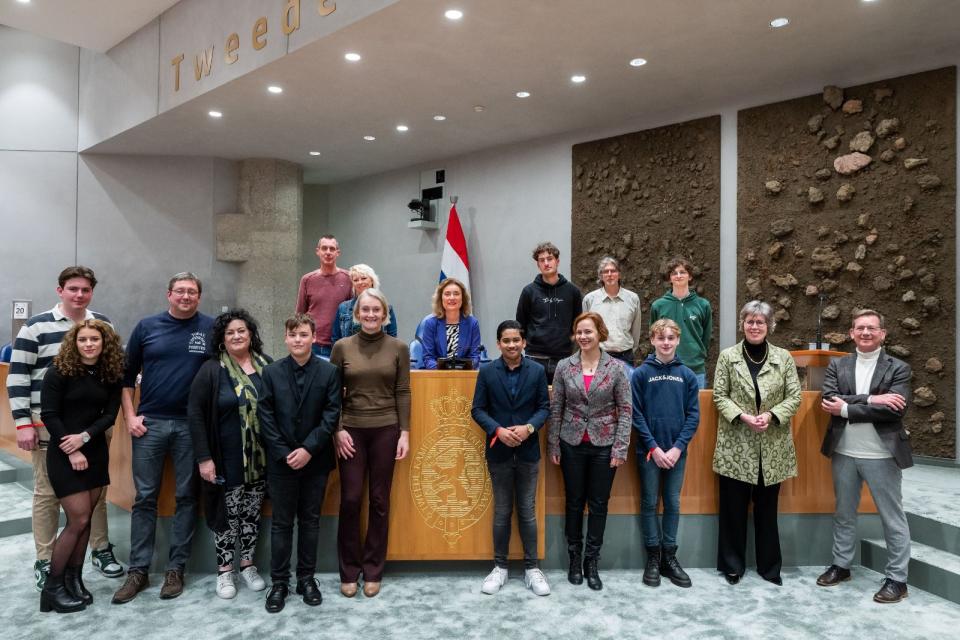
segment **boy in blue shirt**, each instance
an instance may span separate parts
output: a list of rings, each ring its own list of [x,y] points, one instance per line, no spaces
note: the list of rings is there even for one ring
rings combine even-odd
[[[690,587],[693,583],[676,558],[680,502],[686,459],[686,448],[696,431],[699,421],[699,387],[696,374],[675,356],[682,331],[672,319],[659,319],[650,326],[649,339],[655,350],[632,374],[633,426],[638,432],[637,457],[641,482],[641,527],[647,554],[647,562],[643,577],[644,584],[653,587],[659,586],[661,574],[679,587]],[[663,503],[662,536],[659,530],[656,510],[662,488]]]

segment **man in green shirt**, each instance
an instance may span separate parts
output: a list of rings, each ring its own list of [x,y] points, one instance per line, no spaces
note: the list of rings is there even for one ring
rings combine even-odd
[[[662,318],[669,318],[681,327],[681,339],[676,353],[684,364],[696,374],[699,388],[706,388],[706,358],[712,336],[712,309],[708,300],[700,297],[690,287],[693,270],[692,264],[684,257],[674,257],[666,265],[663,275],[665,280],[671,284],[671,290],[652,303],[649,322],[651,324]]]

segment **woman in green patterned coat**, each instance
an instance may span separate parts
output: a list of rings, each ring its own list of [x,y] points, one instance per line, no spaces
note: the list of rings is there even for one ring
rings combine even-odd
[[[745,304],[740,311],[739,318],[744,340],[720,353],[715,372],[714,399],[719,415],[717,441],[712,467],[719,476],[719,531],[717,567],[731,585],[737,584],[745,571],[748,507],[752,500],[753,508],[757,571],[766,581],[782,586],[780,572],[782,562],[777,519],[780,482],[797,475],[797,463],[790,423],[801,402],[801,390],[795,363],[789,352],[768,342],[767,335],[773,331],[775,324],[770,304],[755,300]]]

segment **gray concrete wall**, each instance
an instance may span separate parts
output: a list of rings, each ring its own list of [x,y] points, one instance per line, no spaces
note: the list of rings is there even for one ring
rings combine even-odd
[[[301,274],[317,269],[319,263],[315,251],[320,236],[329,233],[329,187],[325,185],[304,185],[303,192],[303,232],[301,240],[301,251],[300,270]],[[341,260],[337,262],[346,269],[351,265]]]

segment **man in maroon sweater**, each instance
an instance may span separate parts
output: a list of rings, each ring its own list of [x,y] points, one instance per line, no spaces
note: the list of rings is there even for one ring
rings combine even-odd
[[[308,313],[314,320],[316,325],[315,340],[312,351],[317,355],[329,358],[332,345],[331,335],[338,305],[353,297],[352,284],[348,271],[337,267],[336,261],[340,254],[339,243],[333,235],[323,235],[319,241],[315,252],[320,261],[320,268],[306,274],[300,280],[296,306],[296,313]]]

